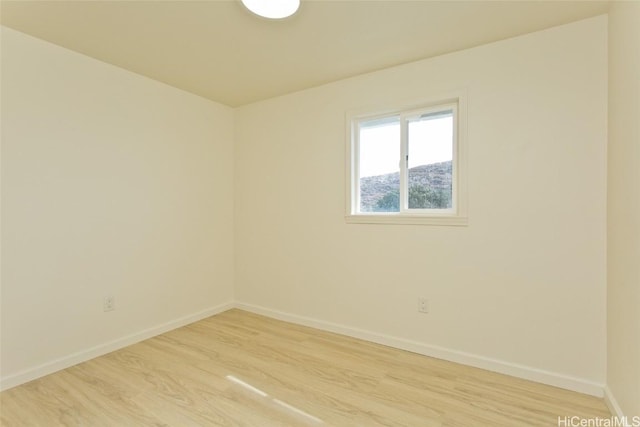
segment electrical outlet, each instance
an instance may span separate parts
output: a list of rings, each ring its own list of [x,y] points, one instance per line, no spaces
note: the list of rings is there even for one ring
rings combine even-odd
[[[106,312],[115,310],[115,300],[114,296],[105,296],[103,300],[103,311]]]
[[[428,313],[428,299],[426,298],[419,298],[418,301],[418,311],[422,313]]]

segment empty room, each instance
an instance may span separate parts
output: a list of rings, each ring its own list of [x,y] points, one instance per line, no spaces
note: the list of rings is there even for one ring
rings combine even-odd
[[[371,0],[0,1],[1,123],[0,426],[560,426],[640,426],[640,1],[445,1]]]

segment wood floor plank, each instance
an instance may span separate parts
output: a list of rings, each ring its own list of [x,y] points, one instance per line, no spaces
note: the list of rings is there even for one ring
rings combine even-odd
[[[587,418],[611,416],[601,399],[347,337],[284,322],[239,310],[231,310],[0,393],[0,425],[8,427],[37,426],[245,426],[274,427],[317,426],[498,427],[556,426],[558,417],[576,416]]]

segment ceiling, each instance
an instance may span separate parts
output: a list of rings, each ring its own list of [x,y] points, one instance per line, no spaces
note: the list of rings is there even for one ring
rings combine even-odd
[[[110,1],[15,1],[3,0],[0,4],[0,22],[6,26],[224,104],[234,107],[364,73],[483,44],[606,13],[608,8],[607,1],[471,1],[383,0],[367,1],[303,0],[300,10],[291,18],[273,21],[257,17],[248,12],[238,0]]]

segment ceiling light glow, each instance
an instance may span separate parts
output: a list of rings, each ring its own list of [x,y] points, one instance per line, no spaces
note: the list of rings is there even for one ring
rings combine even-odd
[[[281,19],[293,15],[298,9],[300,5],[300,0],[241,0],[245,7],[254,13],[265,18],[276,19]]]

